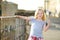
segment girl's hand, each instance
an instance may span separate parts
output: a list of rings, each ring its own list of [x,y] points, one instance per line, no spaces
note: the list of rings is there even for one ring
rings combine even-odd
[[[47,20],[47,25],[44,25],[44,31],[46,32],[50,26],[50,20]]]

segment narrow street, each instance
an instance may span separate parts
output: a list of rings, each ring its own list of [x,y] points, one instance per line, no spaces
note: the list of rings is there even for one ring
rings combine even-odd
[[[60,20],[59,22],[60,19],[58,19],[54,18],[56,19],[52,18],[51,22],[52,20],[51,26],[47,32],[44,32],[44,39],[47,40],[60,40]]]

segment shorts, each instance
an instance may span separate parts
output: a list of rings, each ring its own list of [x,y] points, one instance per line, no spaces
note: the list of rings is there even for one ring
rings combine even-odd
[[[44,39],[40,37],[36,37],[32,36],[27,39],[29,40],[42,40]]]

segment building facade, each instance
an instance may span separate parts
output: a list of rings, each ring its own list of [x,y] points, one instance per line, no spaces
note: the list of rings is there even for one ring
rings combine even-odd
[[[12,18],[8,17],[10,18],[2,18],[4,17],[0,18],[1,20],[0,21],[1,25],[0,23],[1,35],[1,40],[24,40],[25,38],[25,20],[19,18],[15,18],[11,17]],[[15,16],[15,14],[17,10],[18,6],[17,8],[17,4],[11,2],[3,1],[2,0],[1,6],[2,10],[0,11],[2,11],[1,16]]]
[[[2,0],[0,0],[0,17],[2,12],[1,4]],[[1,18],[0,20],[0,40],[1,38]]]
[[[58,16],[60,12],[60,0],[45,0],[45,4],[44,2],[45,6],[45,9],[51,12],[52,14],[52,16]]]
[[[2,16],[8,16],[6,15],[11,16],[12,16],[16,13],[17,9],[17,4],[11,2],[3,1],[2,4]]]

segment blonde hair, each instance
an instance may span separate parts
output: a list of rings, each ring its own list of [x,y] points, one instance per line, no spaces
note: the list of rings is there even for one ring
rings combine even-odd
[[[43,11],[43,15],[42,20],[45,21],[46,19],[46,13],[45,15],[44,11],[42,7],[39,7],[35,12],[35,16],[34,14],[35,19],[37,19],[38,11],[42,11],[41,10]]]

